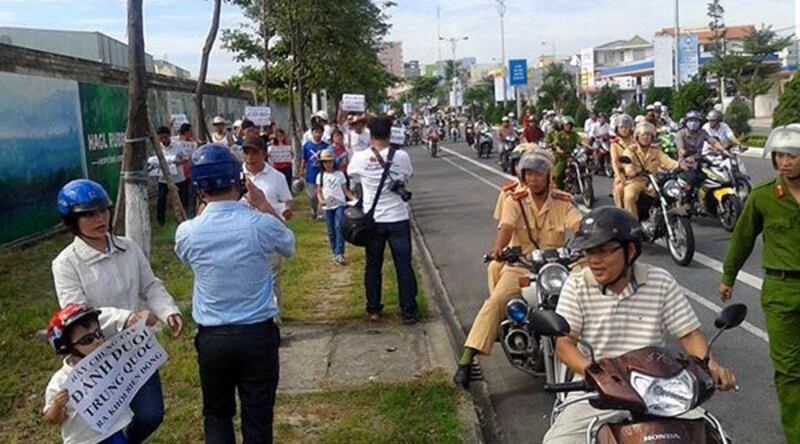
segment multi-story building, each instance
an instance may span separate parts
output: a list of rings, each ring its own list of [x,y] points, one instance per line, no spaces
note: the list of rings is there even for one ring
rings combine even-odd
[[[381,47],[379,54],[379,59],[389,73],[397,77],[402,78],[404,75],[404,70],[402,48],[402,42],[385,42]]]
[[[413,60],[403,64],[404,76],[405,79],[410,80],[421,76],[420,68],[420,65],[418,60]]]

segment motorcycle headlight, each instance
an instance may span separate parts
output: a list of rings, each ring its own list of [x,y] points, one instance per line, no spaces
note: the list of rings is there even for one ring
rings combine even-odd
[[[538,274],[537,280],[543,292],[548,295],[559,294],[564,284],[568,277],[568,270],[561,265],[552,263],[554,264],[548,264],[541,268]]]
[[[684,370],[673,378],[659,378],[632,371],[630,376],[632,386],[645,403],[648,414],[664,417],[675,417],[687,412],[691,409],[695,401],[695,386],[696,382],[692,374],[688,370]]]
[[[513,299],[509,301],[506,307],[506,313],[508,318],[516,322],[522,322],[527,316],[528,312],[528,308],[527,304],[524,300],[518,299]]]
[[[575,152],[574,157],[578,163],[583,164],[587,162],[588,158],[588,156],[585,150],[579,150]]]
[[[676,200],[680,198],[682,193],[682,189],[679,183],[676,180],[672,179],[666,182],[663,187],[664,193],[669,197]]]

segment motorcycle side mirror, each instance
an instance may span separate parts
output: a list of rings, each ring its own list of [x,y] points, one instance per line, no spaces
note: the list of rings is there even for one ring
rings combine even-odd
[[[570,331],[570,327],[566,319],[554,312],[549,310],[533,310],[529,315],[529,321],[536,331],[545,336],[550,336],[559,337],[568,335]]]
[[[727,330],[737,327],[745,320],[747,313],[747,307],[743,304],[739,303],[737,304],[729,305],[724,308],[714,322],[715,328]]]
[[[619,161],[620,159],[620,163],[625,164],[632,164],[632,160],[630,157],[626,156],[620,156]]]
[[[708,349],[708,354],[705,358],[704,361],[708,362],[711,352],[711,348],[723,331],[738,327],[745,320],[747,313],[747,307],[743,304],[739,303],[727,306],[720,312],[719,316],[715,319],[714,324],[717,329],[717,331],[709,342]]]

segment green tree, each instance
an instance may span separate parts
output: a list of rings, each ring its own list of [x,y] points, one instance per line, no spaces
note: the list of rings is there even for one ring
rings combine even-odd
[[[494,103],[494,87],[491,79],[485,79],[468,88],[464,93],[464,104],[470,106],[473,118],[480,116],[486,118],[486,112]]]
[[[598,92],[595,98],[594,106],[594,110],[608,115],[612,112],[613,108],[618,107],[619,101],[617,94],[616,89],[610,85],[604,85]]]
[[[715,92],[709,88],[700,76],[694,76],[692,80],[682,85],[674,92],[672,101],[673,103],[673,116],[677,118],[683,117],[688,112],[694,110],[703,113],[705,113],[713,107],[716,96]]]
[[[559,110],[563,109],[565,104],[571,96],[575,96],[575,88],[572,75],[565,69],[564,65],[559,63],[555,63],[547,66],[543,75],[543,80],[542,85],[539,89],[539,99],[538,103],[540,108]]]
[[[652,104],[656,102],[660,102],[661,104],[670,108],[672,107],[672,101],[673,89],[666,87],[650,87],[645,92],[645,102],[647,105]]]
[[[644,113],[644,109],[639,105],[637,101],[633,100],[629,103],[628,103],[624,110],[625,113],[634,118],[639,115],[641,115]]]
[[[726,49],[726,44],[725,39],[727,31],[724,21],[724,8],[721,3],[721,0],[711,0],[707,6],[707,14],[710,20],[709,24],[709,28],[712,34],[711,45],[714,63],[709,71],[715,74],[717,79],[718,98],[721,104],[724,92],[723,81],[726,73],[722,70],[716,70],[725,66],[721,61],[725,55]]]
[[[421,76],[416,78],[412,81],[411,97],[415,100],[422,103],[425,106],[434,106],[433,101],[441,96],[443,90],[440,86],[440,82],[438,78]]]
[[[736,96],[732,101],[727,108],[724,115],[725,121],[736,134],[740,136],[749,133],[751,129],[748,120],[751,118],[750,107],[746,99],[740,96]]]
[[[743,53],[749,56],[736,81],[737,88],[743,95],[749,99],[751,107],[751,114],[755,113],[755,97],[766,93],[772,88],[773,83],[770,76],[780,69],[779,64],[766,62],[767,57],[781,51],[792,43],[793,36],[779,37],[771,26],[766,26],[762,24],[760,28],[748,35],[743,41]]]
[[[800,75],[795,74],[791,80],[785,85],[777,106],[773,114],[772,128],[793,123],[800,123]]]

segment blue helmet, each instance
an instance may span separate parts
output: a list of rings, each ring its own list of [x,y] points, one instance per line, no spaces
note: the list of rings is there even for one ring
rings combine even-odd
[[[237,157],[225,146],[221,144],[210,144],[202,147],[194,153],[192,159],[191,174],[194,185],[199,191],[210,191],[221,190],[239,184],[242,174],[241,163]]]
[[[89,179],[78,179],[69,182],[61,188],[58,194],[57,201],[57,206],[59,213],[63,216],[74,214],[90,212],[102,209],[109,209],[113,204],[107,193],[101,185]]]

